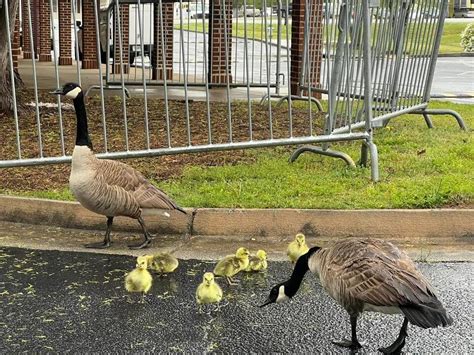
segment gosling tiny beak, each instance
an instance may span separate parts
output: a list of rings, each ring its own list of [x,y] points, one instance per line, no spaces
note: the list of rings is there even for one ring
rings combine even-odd
[[[58,95],[62,95],[63,93],[63,89],[61,88],[57,88],[57,89],[49,93],[51,94]]]
[[[274,302],[269,298],[267,298],[267,300],[261,305],[258,306],[261,308],[262,308]]]

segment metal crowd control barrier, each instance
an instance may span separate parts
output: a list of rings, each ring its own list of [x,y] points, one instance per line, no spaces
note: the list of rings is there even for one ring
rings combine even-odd
[[[361,140],[361,163],[366,164],[370,152],[372,180],[379,180],[377,149],[373,139],[373,129],[404,113],[420,113],[431,127],[430,114],[453,114],[464,129],[463,120],[453,110],[427,110],[431,83],[446,11],[447,0],[333,0],[329,2],[314,0],[300,0],[300,6],[304,6],[304,39],[303,68],[299,81],[300,95],[293,95],[290,80],[292,47],[290,29],[293,20],[289,13],[289,0],[264,0],[259,9],[254,1],[244,0],[241,7],[232,8],[230,0],[215,0],[209,4],[204,0],[187,4],[182,0],[173,8],[177,21],[170,30],[164,20],[166,0],[112,0],[106,8],[101,8],[99,0],[94,7],[95,41],[97,53],[105,46],[105,65],[98,54],[98,70],[82,70],[77,59],[75,80],[79,83],[89,81],[87,95],[91,89],[99,90],[101,128],[92,132],[102,144],[95,146],[99,157],[113,158],[127,158],[262,147],[305,144],[293,153],[291,160],[308,151],[343,159],[348,165],[356,166],[347,154],[328,148],[332,142]],[[39,86],[45,88],[37,74],[36,60],[32,59],[28,68],[23,65],[20,74],[33,80],[37,150],[26,154],[22,148],[23,117],[15,102],[10,124],[12,134],[5,143],[15,147],[10,156],[0,156],[0,167],[27,166],[70,162],[71,144],[66,144],[61,97],[57,97],[57,132],[47,131],[39,110]],[[121,99],[120,128],[123,132],[124,149],[111,149],[109,104],[106,99],[108,89],[119,90]],[[129,107],[129,91],[141,93],[143,114],[139,133],[136,122],[131,122],[132,111]],[[210,39],[212,17],[208,19],[207,11],[216,17],[212,26],[222,25],[220,33],[223,42],[217,59],[211,47],[221,44]],[[58,49],[53,45],[55,86],[62,84],[66,76],[63,67],[58,67]],[[122,12],[129,14],[132,49],[123,42],[127,37],[121,20]],[[51,137],[56,134],[54,149],[44,149],[43,142]],[[161,97],[163,105],[158,108],[151,104],[151,95]],[[29,38],[33,38],[31,11],[27,15]],[[78,34],[74,30],[75,58],[79,58]],[[172,36],[173,50],[171,54],[166,44],[166,36]],[[72,0],[73,18],[75,24],[78,0]],[[216,81],[212,72],[217,61],[220,79]],[[10,68],[13,68],[12,44],[9,40]],[[171,97],[172,90],[180,89],[178,101]],[[35,59],[35,48],[31,40],[27,43]],[[13,93],[18,87],[11,69]],[[296,104],[295,99],[307,102],[303,108]],[[327,114],[321,114],[324,103],[327,99]],[[153,59],[150,68],[147,64],[146,54]],[[49,0],[51,15],[53,21],[53,0]],[[200,108],[192,107],[196,100],[202,102]],[[154,76],[152,71],[160,67],[162,71]],[[255,101],[263,96],[267,99],[259,104]],[[110,48],[112,43],[115,48],[111,59]],[[217,101],[223,110],[215,111]],[[7,5],[2,9],[9,18]],[[23,0],[30,10],[30,0]],[[274,97],[280,99],[280,105],[275,104]],[[176,139],[177,132],[184,138]],[[52,31],[53,44],[56,34]]]
[[[467,129],[461,117],[455,111],[444,109],[427,109],[430,98],[430,92],[445,18],[448,0],[375,0],[364,1],[346,0],[334,0],[317,4],[305,2],[310,14],[317,14],[305,22],[305,34],[309,32],[318,25],[314,22],[321,21],[325,24],[319,29],[323,41],[316,43],[305,42],[304,67],[301,73],[301,90],[310,94],[327,95],[329,105],[325,133],[332,135],[351,132],[356,129],[364,129],[368,133],[374,128],[386,125],[390,119],[403,114],[422,114],[429,128],[434,127],[429,115],[452,115],[463,130]],[[292,158],[294,160],[304,151],[327,152],[328,144],[321,148],[304,147],[296,151]],[[321,57],[320,62],[309,56],[310,50],[316,51]],[[363,146],[361,163],[365,165],[367,161],[367,152]],[[339,9],[338,16],[333,12],[334,8]],[[370,27],[370,37],[366,35]],[[369,9],[364,9],[368,2]],[[373,177],[377,174],[373,170]],[[370,118],[370,124],[366,121]]]

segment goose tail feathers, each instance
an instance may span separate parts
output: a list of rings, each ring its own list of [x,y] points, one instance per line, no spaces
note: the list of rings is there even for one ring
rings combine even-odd
[[[425,329],[428,328],[435,328],[439,326],[445,327],[450,325],[453,323],[453,319],[449,316],[444,308],[438,300],[429,303],[421,304],[416,304],[405,306],[401,306],[400,308],[403,313],[411,323]]]

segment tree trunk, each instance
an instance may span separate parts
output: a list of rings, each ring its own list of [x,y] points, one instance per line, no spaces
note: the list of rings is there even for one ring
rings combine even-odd
[[[18,10],[19,0],[8,0],[9,19],[6,18],[5,9],[5,1],[3,1],[3,5],[0,9],[0,112],[11,112],[13,109],[13,104],[10,70],[8,38],[9,35],[13,43],[13,31],[14,31],[16,15]],[[21,83],[18,72],[15,71],[15,82],[19,84]],[[7,33],[7,21],[9,21],[10,33]]]

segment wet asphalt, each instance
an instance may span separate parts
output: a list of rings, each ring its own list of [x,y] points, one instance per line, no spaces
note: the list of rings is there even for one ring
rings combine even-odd
[[[291,274],[291,265],[285,262],[270,262],[267,274],[239,274],[240,285],[230,287],[221,279],[217,279],[224,291],[224,300],[219,311],[210,306],[200,313],[195,303],[194,292],[204,273],[213,269],[214,263],[195,260],[183,260],[175,273],[162,278],[154,276],[154,286],[143,305],[134,297],[131,304],[123,287],[125,273],[133,268],[135,259],[127,256],[5,248],[0,248],[0,353],[37,352],[176,352],[197,353],[210,352],[265,353],[269,352],[290,353],[349,353],[331,344],[331,340],[350,336],[349,316],[322,289],[313,275],[308,274],[302,287],[291,303],[270,306],[262,309],[257,307],[266,297],[271,286],[286,279]],[[449,354],[474,353],[473,326],[473,263],[436,263],[418,265],[437,290],[438,296],[455,321],[452,327],[425,330],[409,325],[409,336],[404,350],[408,353],[432,353]],[[360,353],[376,353],[379,346],[387,346],[395,339],[402,321],[402,317],[366,313],[360,318],[358,336],[364,346]]]

